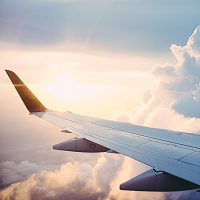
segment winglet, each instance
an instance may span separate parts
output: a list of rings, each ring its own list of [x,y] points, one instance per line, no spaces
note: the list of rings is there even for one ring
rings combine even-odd
[[[9,70],[5,70],[7,74],[12,82],[15,88],[20,96],[22,100],[29,112],[41,112],[47,110],[44,106],[35,96],[22,81],[14,72]]]

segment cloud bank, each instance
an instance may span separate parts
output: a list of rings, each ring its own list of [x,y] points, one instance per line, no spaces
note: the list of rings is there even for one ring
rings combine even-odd
[[[126,121],[136,124],[176,130],[183,131],[198,132],[200,128],[199,118],[200,116],[200,97],[199,93],[200,85],[200,54],[199,49],[200,43],[199,41],[200,27],[197,27],[185,46],[183,47],[172,44],[171,51],[177,59],[178,63],[175,65],[171,65],[167,63],[164,65],[158,65],[153,68],[151,73],[157,80],[157,82],[152,88],[145,90],[141,98],[142,105],[133,109],[131,112],[124,111],[116,113],[111,116],[111,119]]]
[[[124,156],[118,155],[113,155],[105,153],[98,159],[94,167],[87,163],[81,163],[73,160],[62,165],[60,168],[53,171],[49,169],[50,170],[40,170],[36,164],[30,163],[28,161],[24,161],[18,165],[12,162],[5,162],[2,164],[4,168],[2,172],[4,175],[3,181],[7,183],[12,181],[19,181],[2,190],[0,194],[0,199],[6,199],[10,198],[17,199],[47,199],[52,198],[57,199],[61,199],[65,198],[70,199],[104,199],[110,191],[110,181],[113,180],[117,172],[121,165],[118,163],[123,163]]]

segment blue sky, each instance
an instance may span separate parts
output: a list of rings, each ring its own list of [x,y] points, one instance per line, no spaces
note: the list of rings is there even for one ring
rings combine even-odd
[[[120,183],[124,182],[149,168],[135,161],[120,155],[101,154],[84,154],[55,151],[51,150],[53,145],[73,137],[75,135],[61,133],[59,129],[32,116],[26,116],[27,112],[6,75],[4,69],[14,70],[48,108],[60,110],[70,110],[74,112],[120,121],[160,128],[197,133],[200,133],[200,125],[198,109],[200,104],[199,92],[200,44],[200,28],[196,29],[200,24],[200,1],[162,1],[92,0],[73,0],[41,0],[34,1],[16,0],[0,0],[0,86],[1,90],[0,101],[0,124],[1,128],[0,139],[0,182],[1,186],[0,197],[5,200],[10,194],[13,198],[40,199],[61,199],[65,198],[82,199],[138,199],[198,199],[199,195],[193,191],[178,193],[143,193],[119,191],[118,187]],[[71,92],[68,86],[74,89]],[[18,193],[14,193],[15,189]]]
[[[36,45],[40,47],[52,44],[62,44],[63,42],[72,43],[77,43],[82,50],[90,48],[94,48],[120,52],[145,53],[149,54],[154,53],[164,53],[169,52],[169,47],[174,43],[183,46],[187,40],[187,38],[199,24],[198,20],[200,16],[199,11],[200,2],[196,1],[144,1],[123,1],[119,0],[113,1],[34,1],[6,1],[2,0],[0,9],[1,25],[0,40],[6,42],[13,42],[22,45]]]

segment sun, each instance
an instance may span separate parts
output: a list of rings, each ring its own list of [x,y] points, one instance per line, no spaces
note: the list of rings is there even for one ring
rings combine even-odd
[[[59,68],[55,65],[51,65],[50,68],[51,70],[55,70]]]
[[[101,88],[97,86],[93,85],[82,84],[75,81],[71,76],[67,75],[58,75],[48,86],[48,90],[51,96],[52,96],[57,99],[64,101],[72,101],[87,100],[93,98],[95,98],[100,92]]]

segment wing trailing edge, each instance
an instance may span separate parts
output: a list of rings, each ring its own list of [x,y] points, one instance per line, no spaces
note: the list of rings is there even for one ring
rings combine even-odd
[[[43,112],[48,109],[45,108],[45,107],[36,97],[28,88],[23,82],[14,72],[9,70],[5,70],[10,79],[18,93],[26,107],[30,113],[33,112]]]

